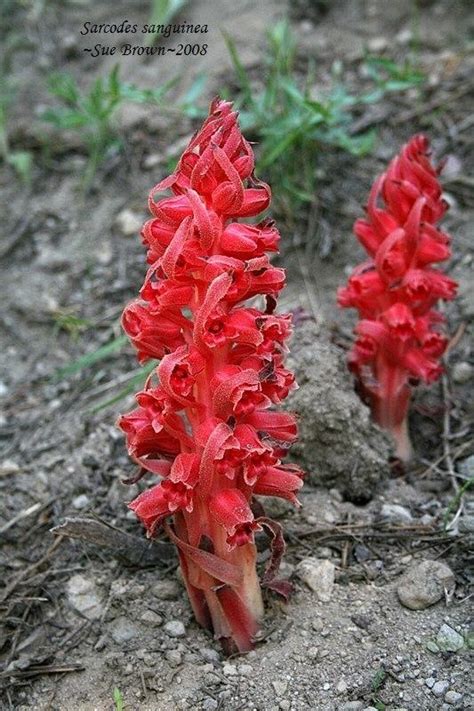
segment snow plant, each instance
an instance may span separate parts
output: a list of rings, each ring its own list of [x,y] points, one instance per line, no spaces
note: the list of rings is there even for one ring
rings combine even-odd
[[[367,401],[378,424],[389,431],[395,440],[397,457],[405,461],[412,455],[407,423],[407,416],[412,388],[421,381],[429,384],[439,378],[443,370],[440,360],[449,342],[442,332],[444,318],[435,308],[437,301],[454,299],[457,283],[431,265],[450,258],[450,237],[438,227],[447,209],[438,178],[442,166],[436,167],[431,163],[429,141],[422,135],[415,135],[392,161],[387,170],[375,181],[369,196],[365,219],[358,219],[354,226],[355,235],[368,254],[369,259],[356,267],[345,286],[338,290],[339,306],[356,308],[360,319],[355,329],[356,339],[349,357],[349,367],[356,376],[361,396]]]
[[[160,480],[129,504],[152,537],[162,528],[177,547],[183,576],[197,622],[216,633],[227,653],[251,650],[263,613],[261,588],[256,569],[255,533],[262,530],[269,535],[272,552],[261,582],[287,597],[289,584],[274,577],[285,545],[280,526],[266,517],[255,495],[276,496],[297,503],[296,494],[303,482],[301,469],[281,461],[297,434],[295,416],[274,410],[296,385],[293,374],[283,366],[287,340],[291,332],[291,316],[275,314],[276,298],[286,282],[284,270],[271,265],[267,253],[278,251],[279,233],[269,218],[252,225],[246,220],[269,208],[271,194],[269,186],[255,179],[253,150],[240,132],[237,115],[231,103],[215,99],[208,117],[186,148],[174,173],[153,188],[148,201],[152,217],[141,230],[150,266],[138,299],[125,308],[122,325],[138,352],[139,362],[157,358],[161,362],[136,397],[138,407],[120,418],[119,425],[126,435],[129,454],[140,466],[139,476],[149,472]],[[173,196],[156,198],[168,189]]]

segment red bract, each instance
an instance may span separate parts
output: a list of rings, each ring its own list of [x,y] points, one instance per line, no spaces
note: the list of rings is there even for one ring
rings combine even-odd
[[[123,325],[138,353],[139,360],[160,359],[160,364],[137,397],[138,408],[120,418],[119,425],[126,434],[129,453],[143,470],[155,474],[161,480],[129,504],[153,537],[162,525],[178,548],[182,572],[197,621],[215,632],[228,652],[250,650],[264,610],[256,567],[255,531],[264,530],[272,540],[272,555],[261,583],[287,595],[288,585],[274,579],[284,545],[279,525],[254,512],[263,510],[252,498],[257,494],[280,497],[297,503],[296,495],[302,484],[302,471],[280,461],[297,434],[294,416],[272,410],[295,386],[294,375],[284,368],[285,342],[291,333],[291,317],[274,313],[277,295],[284,285],[284,271],[272,266],[266,253],[278,251],[279,233],[270,219],[253,225],[237,221],[265,211],[270,202],[270,188],[253,177],[254,156],[249,144],[242,136],[231,103],[215,100],[211,105],[209,116],[184,152],[174,173],[151,190],[149,204],[153,218],[145,224],[142,234],[150,266],[139,298],[124,310]],[[157,198],[158,194],[170,188],[174,196]],[[267,303],[264,312],[257,307],[263,299]]]
[[[339,306],[357,308],[360,320],[355,329],[357,337],[349,357],[349,367],[357,377],[362,396],[367,400],[379,425],[390,431],[396,442],[398,456],[403,460],[409,459],[411,451],[407,425],[407,415],[412,386],[421,380],[428,383],[437,379],[443,371],[439,361],[449,341],[439,330],[444,319],[434,308],[440,298],[446,300],[455,298],[457,283],[430,265],[450,258],[450,237],[439,229],[438,223],[447,210],[438,178],[439,172],[430,161],[429,142],[423,135],[413,137],[389,166],[388,170],[375,181],[368,202],[366,219],[357,219],[353,230],[369,256],[368,260],[355,269],[346,286],[338,290]]]

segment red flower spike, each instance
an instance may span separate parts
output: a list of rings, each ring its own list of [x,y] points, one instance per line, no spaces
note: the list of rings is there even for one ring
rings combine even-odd
[[[181,569],[197,622],[213,630],[227,653],[252,649],[263,613],[261,588],[256,569],[255,531],[271,530],[271,571],[265,571],[262,584],[287,596],[290,584],[274,579],[285,544],[279,526],[263,516],[256,520],[252,511],[262,509],[253,499],[254,495],[276,496],[298,504],[296,495],[302,484],[302,471],[281,461],[297,434],[295,416],[273,410],[296,385],[293,374],[284,367],[287,340],[291,334],[291,316],[274,314],[277,296],[286,283],[284,270],[271,266],[267,253],[277,252],[280,235],[269,218],[251,225],[238,219],[256,216],[270,205],[271,189],[253,177],[254,159],[250,145],[242,136],[231,104],[217,99],[211,103],[209,116],[183,153],[174,174],[157,184],[150,193],[148,206],[153,217],[145,223],[141,234],[149,266],[139,298],[124,310],[123,327],[138,352],[139,360],[157,359],[162,361],[137,397],[138,408],[120,418],[119,425],[125,433],[129,452],[143,472],[161,480],[129,504],[152,537],[162,528],[178,549]],[[424,362],[416,362],[407,354],[411,372],[427,366],[439,344],[429,339],[432,318],[424,321]],[[264,296],[267,307],[262,312],[247,301],[256,296]],[[446,240],[440,232],[434,252],[444,254]],[[425,238],[424,260],[432,254]],[[170,189],[173,196],[162,195]]]
[[[341,307],[357,308],[360,320],[355,329],[357,336],[348,360],[349,367],[359,381],[359,389],[364,399],[369,402],[376,421],[394,436],[397,457],[406,461],[411,455],[407,418],[413,379],[431,383],[441,376],[442,368],[439,361],[448,344],[448,339],[438,331],[444,317],[432,309],[440,299],[449,300],[456,296],[457,283],[431,266],[450,257],[450,237],[439,229],[438,223],[447,210],[438,178],[439,171],[431,164],[428,140],[422,134],[413,137],[392,162],[385,173],[375,181],[369,197],[366,218],[355,221],[354,232],[370,259],[355,269],[346,286],[338,290],[338,302]]]

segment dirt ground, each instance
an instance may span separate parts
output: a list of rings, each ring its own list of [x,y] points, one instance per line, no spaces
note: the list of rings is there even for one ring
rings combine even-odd
[[[330,149],[321,157],[315,203],[292,220],[279,216],[288,286],[280,305],[316,320],[322,339],[340,348],[348,345],[354,315],[337,311],[334,291],[362,256],[351,231],[374,177],[411,134],[422,130],[430,134],[436,155],[448,157],[443,185],[451,208],[444,227],[454,235],[454,255],[448,271],[460,284],[460,298],[446,308],[451,330],[461,335],[449,358],[447,379],[416,396],[411,424],[418,459],[406,472],[395,467],[368,502],[349,501],[337,481],[328,489],[326,471],[312,471],[301,496],[301,509],[269,504],[269,511],[284,525],[288,548],[282,572],[296,584],[288,606],[268,596],[264,634],[253,653],[225,660],[216,642],[194,623],[174,557],[165,546],[160,565],[131,564],[118,551],[51,534],[67,516],[91,516],[138,537],[141,528],[124,505],[140,488],[121,484],[134,470],[114,422],[132,398],[94,412],[96,403],[117,393],[136,362],[129,346],[71,378],[54,378],[56,370],[120,334],[118,319],[125,303],[135,295],[144,275],[144,254],[138,237],[123,235],[115,219],[126,208],[145,220],[147,190],[167,173],[161,158],[196,128],[190,119],[171,120],[150,107],[126,107],[121,124],[128,149],[107,165],[93,191],[85,197],[77,192],[77,178],[85,159],[73,143],[57,144],[47,156],[40,148],[36,116],[47,100],[44,77],[53,70],[66,68],[84,83],[112,68],[113,59],[94,60],[83,53],[79,29],[85,18],[98,23],[128,16],[145,23],[147,2],[61,2],[12,4],[11,18],[26,40],[13,59],[13,72],[19,88],[13,112],[12,144],[32,148],[36,157],[31,187],[23,189],[5,163],[0,166],[2,221],[0,297],[0,446],[0,515],[2,582],[0,597],[0,709],[119,710],[113,689],[120,689],[126,711],[186,709],[360,711],[367,709],[416,711],[472,707],[469,654],[472,568],[468,556],[474,525],[474,506],[468,492],[455,500],[448,467],[467,479],[474,477],[473,388],[474,259],[472,250],[474,217],[472,116],[474,15],[469,0],[437,0],[420,3],[367,1],[291,2],[291,21],[300,57],[314,56],[321,84],[329,83],[333,61],[341,60],[354,89],[365,81],[360,69],[366,46],[395,59],[405,58],[415,35],[417,61],[428,78],[421,101],[411,91],[394,95],[359,118],[379,131],[373,154],[360,159]],[[200,70],[209,76],[202,104],[232,80],[222,30],[233,34],[245,65],[258,78],[266,30],[289,10],[285,1],[193,0],[186,11],[188,22],[209,22],[209,55],[196,58],[121,58],[122,77],[146,88],[182,72],[178,95]],[[409,566],[424,560],[444,561],[455,574],[456,587],[434,606],[415,611],[401,606],[396,589]],[[335,583],[324,600],[302,580],[300,562],[306,558],[327,559],[334,565]],[[84,321],[84,329],[74,336],[63,326],[71,314]],[[451,630],[455,647],[439,642],[442,628]],[[298,363],[299,330],[293,339],[293,360]],[[443,528],[446,518],[454,522],[447,534]],[[348,468],[353,455],[348,442]]]

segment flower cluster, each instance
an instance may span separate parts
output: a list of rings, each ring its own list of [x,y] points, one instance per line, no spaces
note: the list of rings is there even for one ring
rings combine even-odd
[[[144,472],[150,472],[161,480],[129,504],[152,537],[162,525],[178,549],[182,571],[197,621],[215,632],[229,652],[250,650],[263,612],[260,585],[256,575],[254,533],[263,529],[272,537],[272,558],[262,581],[284,593],[285,586],[273,576],[284,548],[280,527],[265,516],[254,495],[276,496],[297,503],[296,494],[302,483],[302,471],[281,461],[297,432],[294,416],[270,408],[284,399],[295,386],[294,375],[284,367],[285,343],[291,332],[291,317],[275,314],[276,298],[286,282],[284,271],[271,265],[267,252],[278,251],[279,233],[270,219],[252,225],[238,220],[256,216],[270,206],[270,187],[254,178],[254,152],[239,130],[237,116],[229,102],[214,100],[208,117],[185,150],[174,173],[153,188],[148,202],[152,217],[142,229],[149,267],[139,298],[124,309],[123,326],[138,352],[138,360],[160,359],[159,366],[136,398],[139,407],[120,418],[119,425],[126,434],[129,453]],[[158,194],[170,188],[173,196],[157,198]]]
[[[439,360],[447,346],[447,338],[439,331],[444,319],[434,308],[439,299],[449,300],[455,297],[457,284],[431,265],[450,258],[450,237],[438,228],[438,224],[447,209],[438,179],[440,168],[436,169],[430,161],[429,141],[423,136],[416,134],[393,160],[385,173],[374,182],[367,205],[367,218],[356,220],[354,233],[370,258],[356,268],[345,286],[338,291],[339,306],[357,308],[360,319],[355,330],[357,337],[349,358],[349,366],[356,376],[363,396],[370,404],[376,421],[391,432],[397,445],[397,455],[405,461],[410,455],[410,445],[406,420],[412,385],[420,381],[431,383],[443,372]]]

